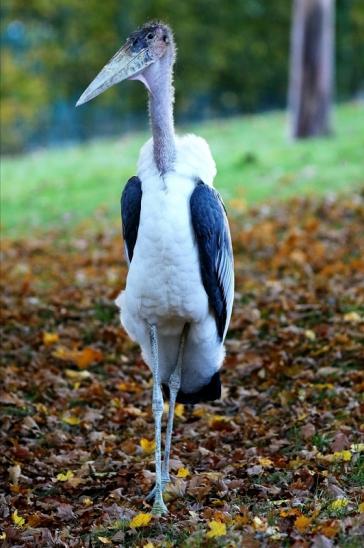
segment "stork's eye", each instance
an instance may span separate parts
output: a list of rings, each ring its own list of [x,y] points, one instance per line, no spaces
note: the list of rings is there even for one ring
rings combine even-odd
[[[163,41],[166,43],[168,43],[168,36],[167,35],[163,35]]]
[[[147,35],[147,39],[151,40],[153,38],[153,34],[152,33],[148,33]]]

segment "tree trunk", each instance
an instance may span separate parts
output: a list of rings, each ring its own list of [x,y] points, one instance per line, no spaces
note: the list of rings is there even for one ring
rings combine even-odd
[[[305,138],[331,134],[330,112],[331,108],[333,80],[334,34],[334,0],[293,0],[293,19],[291,37],[291,52],[289,92],[290,130],[293,138]]]

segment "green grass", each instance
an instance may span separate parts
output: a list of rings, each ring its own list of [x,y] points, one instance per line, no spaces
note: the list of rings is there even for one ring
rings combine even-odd
[[[358,105],[348,104],[336,108],[334,119],[335,135],[331,138],[310,140],[294,143],[288,140],[286,118],[283,113],[272,113],[213,121],[178,129],[181,133],[191,130],[206,138],[210,145],[217,164],[218,174],[215,183],[226,201],[237,197],[248,205],[274,198],[283,199],[293,195],[351,190],[364,184],[364,109]],[[148,137],[148,133],[133,133],[118,139],[99,139],[90,143],[66,148],[45,150],[13,158],[3,158],[1,162],[2,208],[2,226],[7,235],[27,234],[35,228],[47,229],[58,226],[65,228],[85,219],[97,218],[98,209],[111,218],[119,216],[119,200],[122,187],[129,177],[135,174],[138,152],[142,144]]]

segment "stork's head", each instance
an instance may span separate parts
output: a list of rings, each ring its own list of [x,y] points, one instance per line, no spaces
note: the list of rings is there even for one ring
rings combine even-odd
[[[76,105],[76,107],[92,99],[110,87],[124,80],[140,80],[147,88],[149,92],[153,93],[153,88],[164,73],[172,68],[175,57],[175,48],[172,31],[167,25],[161,22],[149,22],[131,34],[125,43],[99,73],[80,97]]]

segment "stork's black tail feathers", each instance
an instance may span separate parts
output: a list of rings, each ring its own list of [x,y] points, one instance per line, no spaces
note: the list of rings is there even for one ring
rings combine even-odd
[[[215,400],[221,398],[221,388],[220,373],[218,370],[211,378],[208,384],[205,385],[196,392],[190,393],[186,393],[179,389],[176,400],[178,403],[189,404],[195,404]],[[169,400],[169,388],[167,384],[162,384],[163,391],[166,398]]]

